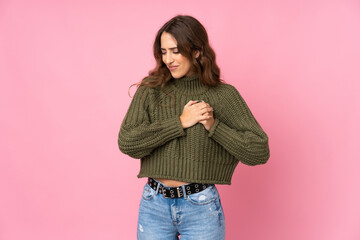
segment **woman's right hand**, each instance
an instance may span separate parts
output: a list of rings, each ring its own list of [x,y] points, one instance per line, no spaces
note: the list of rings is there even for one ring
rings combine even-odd
[[[192,126],[199,122],[200,121],[206,120],[211,118],[212,117],[208,115],[210,114],[205,114],[205,113],[213,111],[212,107],[208,107],[206,103],[202,101],[203,102],[199,102],[198,100],[193,101],[191,100],[184,106],[183,111],[180,117],[181,124],[183,128],[187,128]]]

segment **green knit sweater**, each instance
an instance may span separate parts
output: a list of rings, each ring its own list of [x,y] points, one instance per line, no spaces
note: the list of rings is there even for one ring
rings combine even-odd
[[[197,74],[176,79],[172,79],[165,85],[165,90],[176,98],[174,99],[167,95],[159,87],[151,88],[142,85],[137,89],[127,112],[122,122],[118,137],[118,144],[120,151],[134,158],[141,159],[141,165],[138,177],[147,177],[171,179],[188,182],[226,184],[230,185],[233,173],[239,161],[250,166],[266,163],[270,156],[268,137],[252,114],[244,100],[235,87],[229,84],[222,83],[215,87],[209,87],[200,82]],[[182,113],[184,106],[191,100],[203,100],[214,109],[213,115],[215,120],[213,127],[208,132],[200,122],[191,127],[183,129],[179,118]]]

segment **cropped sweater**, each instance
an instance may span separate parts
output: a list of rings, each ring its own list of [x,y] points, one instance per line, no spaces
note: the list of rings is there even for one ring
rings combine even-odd
[[[162,178],[188,182],[224,184],[230,184],[233,173],[239,161],[244,164],[252,166],[266,163],[270,156],[268,137],[254,117],[243,98],[234,86],[226,83],[222,83],[214,87],[210,87],[200,82],[198,74],[176,79],[172,78],[165,86],[165,91],[176,98],[173,98],[163,92],[160,87],[152,88],[144,86],[139,86],[134,95],[127,112],[122,122],[118,136],[118,145],[121,152],[137,159],[141,159],[140,170],[138,178],[145,177]],[[214,124],[208,132],[200,122],[186,129],[181,126],[180,117],[184,107],[191,100],[202,100],[209,104],[213,109]]]

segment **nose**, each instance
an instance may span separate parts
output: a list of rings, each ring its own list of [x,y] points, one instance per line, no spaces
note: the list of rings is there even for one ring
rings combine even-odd
[[[167,54],[163,57],[166,59],[164,59],[166,64],[168,65],[173,62],[173,58],[171,53],[165,53]]]

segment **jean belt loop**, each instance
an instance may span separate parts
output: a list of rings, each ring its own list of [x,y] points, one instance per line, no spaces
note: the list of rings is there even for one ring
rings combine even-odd
[[[187,195],[186,194],[185,185],[180,186],[182,187],[183,195],[184,199],[186,199]]]
[[[159,191],[160,185],[161,185],[158,181],[157,184],[155,195],[157,195]]]

